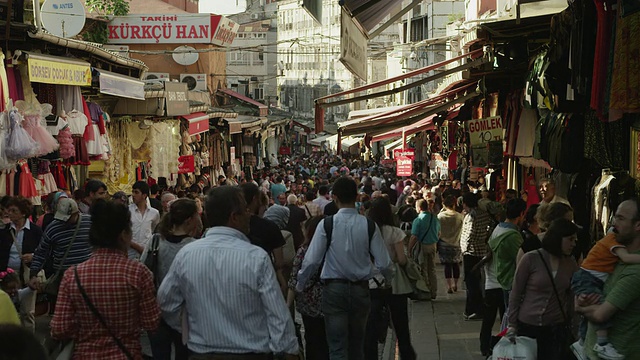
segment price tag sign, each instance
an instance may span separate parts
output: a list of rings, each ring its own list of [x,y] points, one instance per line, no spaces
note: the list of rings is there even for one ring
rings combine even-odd
[[[413,170],[412,168],[413,160],[408,157],[404,156],[399,156],[401,157],[396,158],[396,175],[400,177],[406,176],[407,177],[412,175]]]
[[[490,142],[497,141],[501,141],[503,138],[503,122],[500,116],[495,116],[487,118],[471,120],[467,122],[470,138],[471,146],[481,145],[485,145]]]
[[[403,149],[405,150],[399,149],[394,149],[393,154],[394,159],[396,159],[400,157],[407,157],[411,159],[414,159],[415,157],[415,149]]]

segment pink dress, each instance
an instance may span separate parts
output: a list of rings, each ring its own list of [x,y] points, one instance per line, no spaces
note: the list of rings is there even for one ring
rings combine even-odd
[[[40,124],[41,116],[39,115],[28,114],[24,116],[23,127],[28,134],[38,143],[39,147],[38,151],[36,156],[44,155],[53,152],[59,148],[59,144],[53,136]]]

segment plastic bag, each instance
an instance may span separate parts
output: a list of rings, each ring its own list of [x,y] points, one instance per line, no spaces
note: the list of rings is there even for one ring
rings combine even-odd
[[[518,336],[515,344],[511,343],[506,337],[501,338],[493,349],[492,360],[537,360],[537,344],[536,340],[528,337]]]

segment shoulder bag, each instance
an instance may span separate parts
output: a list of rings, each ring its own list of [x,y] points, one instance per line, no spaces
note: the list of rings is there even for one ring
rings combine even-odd
[[[113,339],[118,347],[125,355],[128,360],[134,360],[134,357],[132,355],[119,338],[117,338],[111,329],[110,329],[105,320],[90,300],[85,290],[81,284],[79,278],[77,270],[77,266],[74,266],[74,275],[77,286],[86,304],[94,315],[99,321]]]
[[[541,260],[545,267],[547,273],[550,279],[554,293],[559,305],[562,315],[564,322],[562,329],[565,333],[565,343],[560,345],[564,348],[561,349],[565,359],[576,359],[571,350],[570,346],[574,341],[574,337],[571,325],[571,321],[568,317],[565,310],[564,306],[560,298],[555,282],[555,280],[547,263],[541,251],[540,250],[536,250],[541,259]]]
[[[156,289],[159,287],[158,276],[157,277],[159,258],[159,252],[160,234],[154,234],[151,241],[151,245],[147,251],[147,255],[145,259],[144,264],[153,274],[153,282]]]
[[[71,240],[67,248],[56,272],[50,277],[47,280],[42,286],[42,292],[55,298],[58,294],[59,289],[63,274],[63,270],[65,262],[75,240],[81,224],[82,219],[83,218],[79,217]]]

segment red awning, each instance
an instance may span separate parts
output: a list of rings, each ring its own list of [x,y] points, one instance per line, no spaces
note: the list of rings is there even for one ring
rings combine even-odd
[[[225,94],[233,97],[237,99],[255,106],[258,107],[260,116],[267,116],[268,112],[268,106],[248,97],[238,93],[229,89],[219,89],[218,91]]]
[[[304,125],[297,121],[293,120],[292,119],[292,123],[294,126],[298,126],[302,128],[308,134],[312,132],[311,128],[305,125]]]
[[[209,115],[201,112],[191,114],[182,116],[179,117],[188,121],[189,125],[188,129],[190,135],[196,135],[204,132],[209,131]]]
[[[380,141],[396,137],[402,136],[404,129],[405,137],[423,131],[430,130],[434,129],[433,119],[435,118],[436,114],[430,116],[413,124],[413,125],[400,128],[384,133],[373,136],[371,141],[374,142]],[[452,119],[458,115],[459,109],[461,105],[456,105],[455,110],[451,110],[447,116],[447,119]]]

